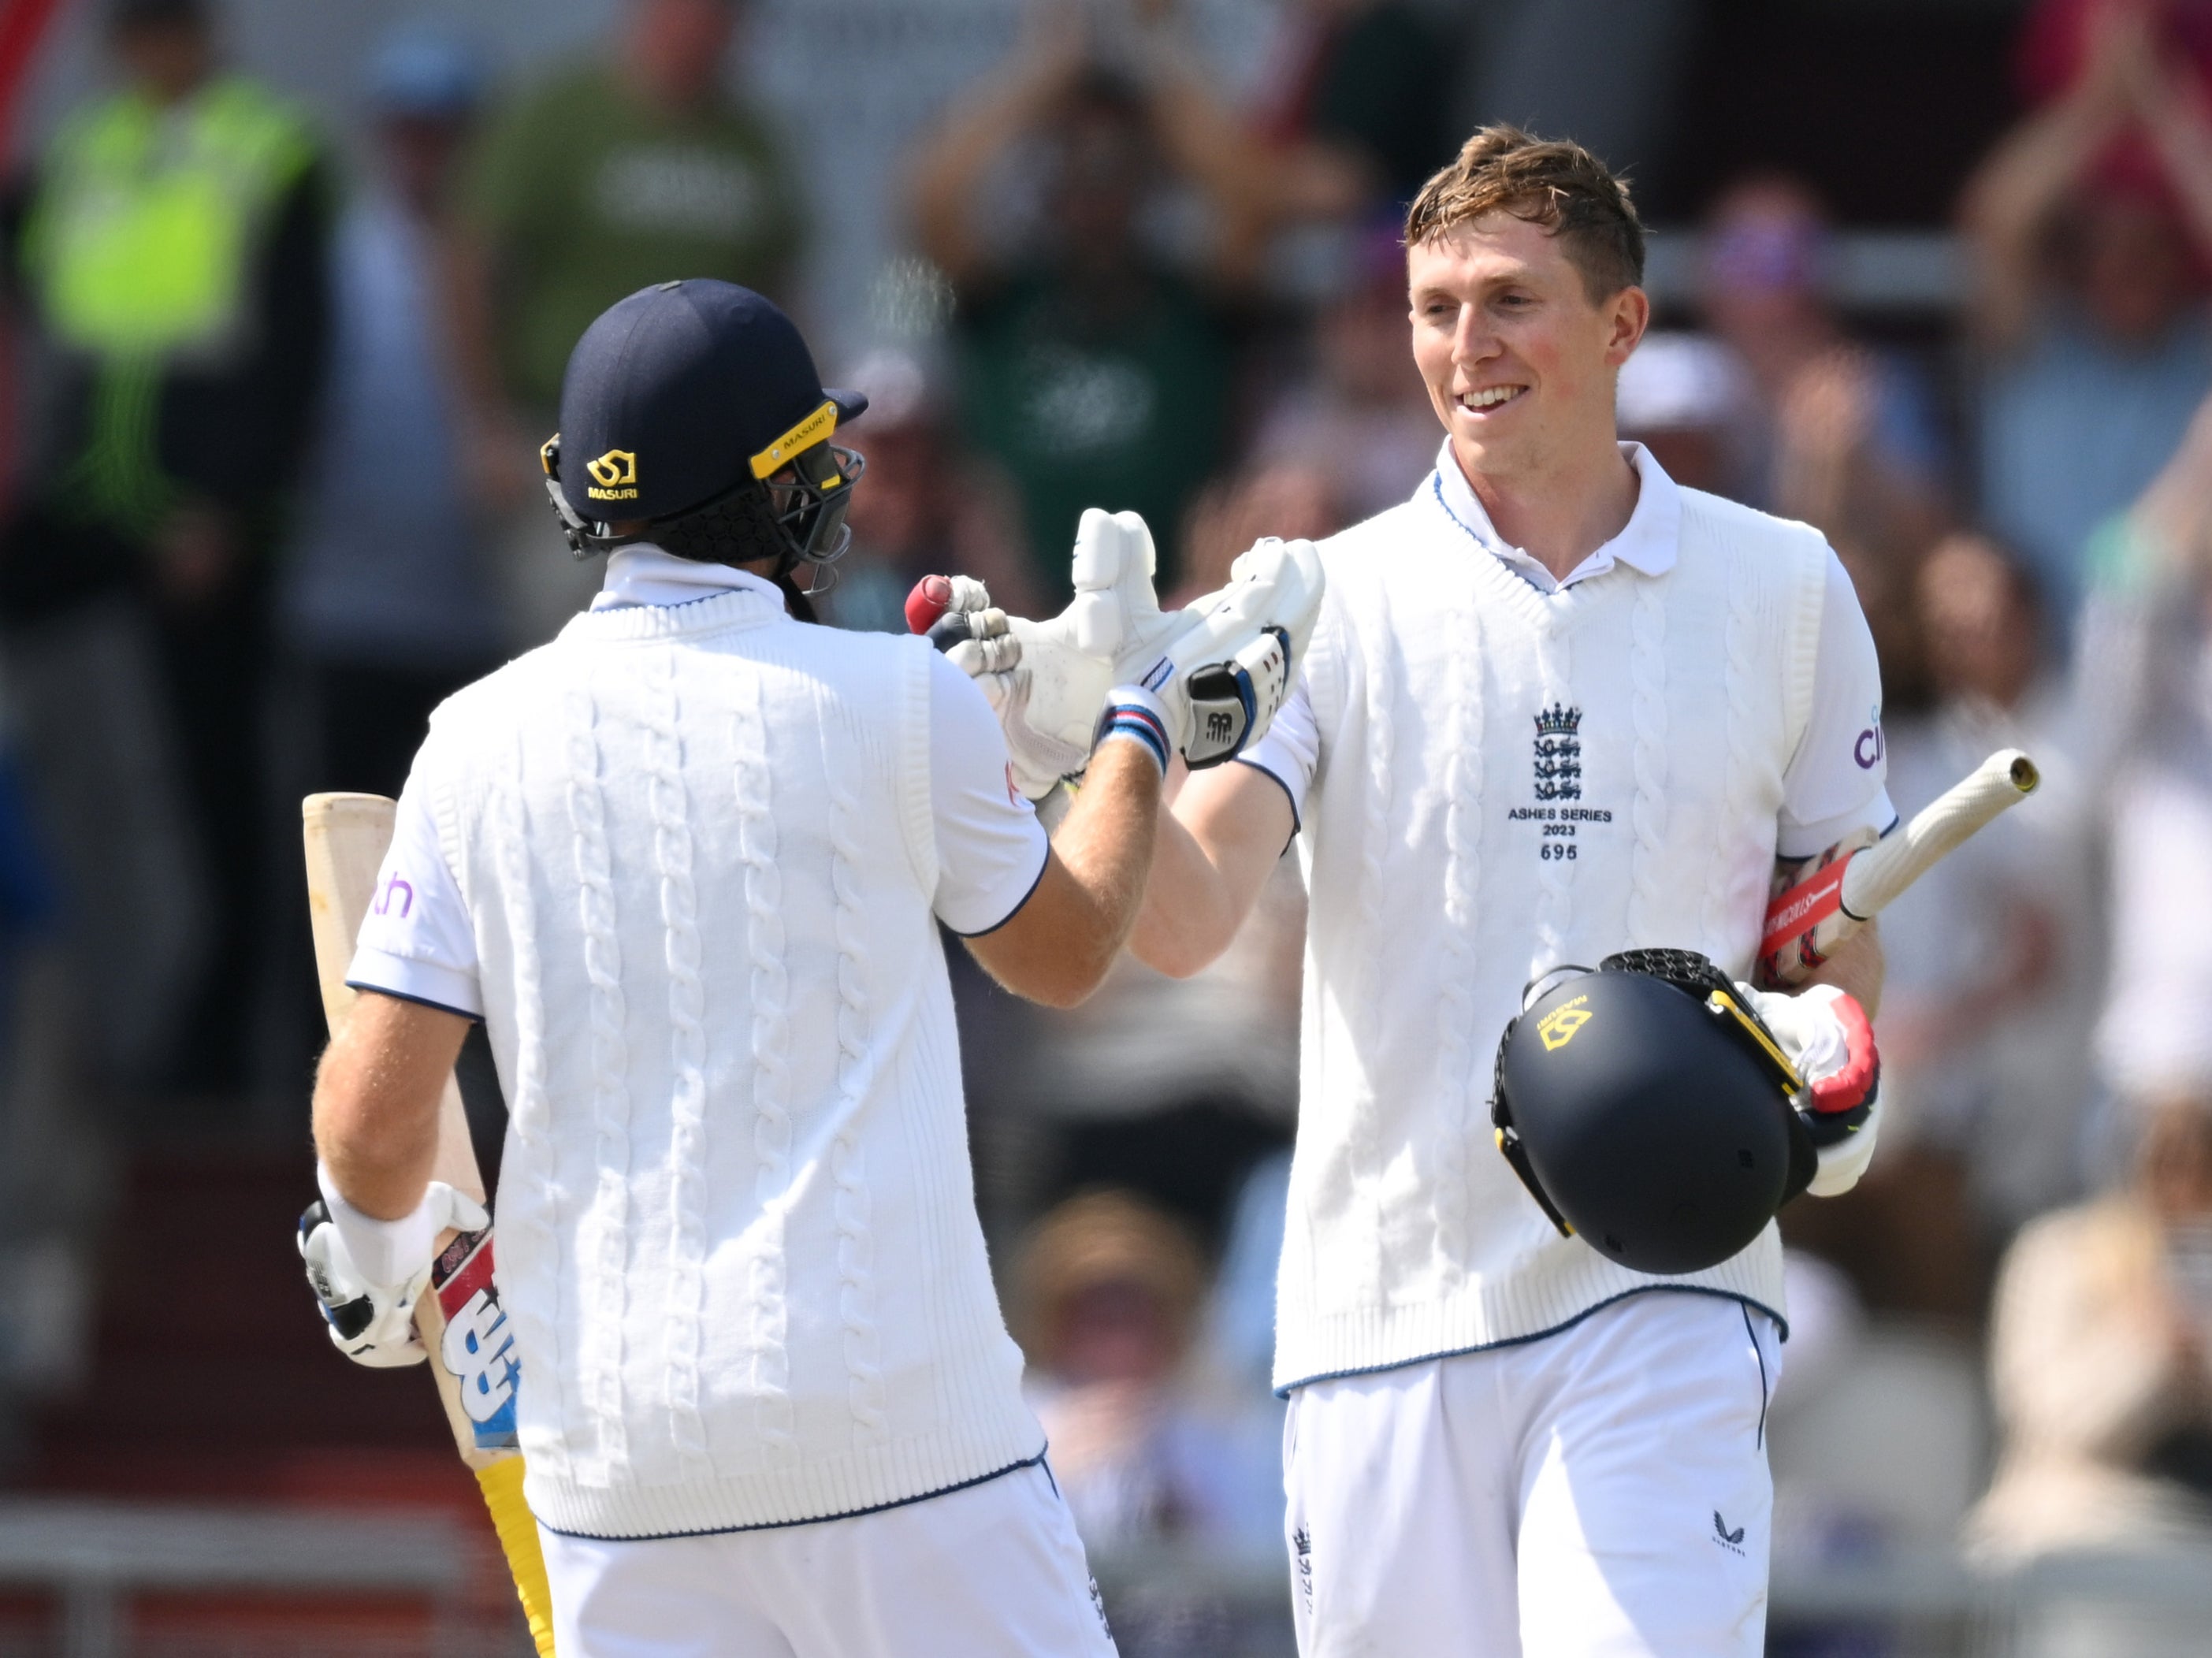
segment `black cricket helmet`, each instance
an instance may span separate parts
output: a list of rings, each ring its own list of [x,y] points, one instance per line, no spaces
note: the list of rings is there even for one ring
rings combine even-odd
[[[1579,1236],[1607,1257],[1637,1272],[1668,1276],[1704,1271],[1729,1259],[1753,1242],[1784,1203],[1802,1192],[1815,1173],[1818,1155],[1799,1113],[1805,1085],[1772,1036],[1732,984],[1705,957],[1688,950],[1645,950],[1607,957],[1596,969],[1563,968],[1534,982],[1522,1014],[1507,1027],[1498,1053],[1492,1113],[1499,1149],[1560,1232]]]
[[[626,296],[597,318],[574,347],[563,379],[560,431],[540,450],[550,496],[579,557],[644,538],[674,554],[706,562],[738,562],[772,558],[780,581],[804,561],[822,572],[849,544],[845,510],[864,463],[830,439],[868,406],[861,393],[823,388],[811,354],[793,323],[764,296],[728,282],[692,278],[662,283]],[[647,519],[647,535],[616,535],[612,524]]]

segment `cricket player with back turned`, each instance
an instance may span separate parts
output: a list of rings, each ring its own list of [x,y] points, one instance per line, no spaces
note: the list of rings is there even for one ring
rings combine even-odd
[[[1641,229],[1622,185],[1580,147],[1487,128],[1418,195],[1406,225],[1413,356],[1447,434],[1435,470],[1409,501],[1321,544],[1328,590],[1299,687],[1263,741],[1221,769],[1196,774],[1164,817],[1133,951],[1170,974],[1194,972],[1227,944],[1285,845],[1297,836],[1310,895],[1300,1117],[1279,1297],[1277,1382],[1290,1396],[1285,1473],[1297,1625],[1307,1658],[1373,1654],[1681,1658],[1762,1651],[1771,1497],[1763,1433],[1785,1308],[1776,1230],[1711,1270],[1669,1278],[1635,1272],[1551,1224],[1492,1144],[1487,1105],[1494,1048],[1533,979],[1634,947],[1700,950],[1735,981],[1750,975],[1774,866],[1887,826],[1875,651],[1848,578],[1819,533],[1679,486],[1614,429],[1614,382],[1647,325]],[[1808,1078],[1872,1062],[1864,1020],[1837,987],[1871,1004],[1881,969],[1871,929],[1835,955],[1805,995],[1754,999]],[[1847,1188],[1872,1151],[1873,1125],[1820,1155],[1816,1194]]]
[[[447,701],[416,760],[349,981],[364,993],[320,1067],[314,1110],[328,1231],[307,1240],[321,1294],[357,1309],[342,1346],[367,1363],[395,1359],[441,1228],[483,1216],[429,1175],[439,1094],[471,1020],[484,1022],[511,1113],[499,1191],[501,1289],[520,1356],[520,1430],[563,1658],[859,1658],[1109,1655],[1113,1649],[995,1299],[971,1194],[957,1048],[939,921],[1011,989],[1057,1004],[1079,1001],[1104,975],[1137,911],[1170,744],[1188,748],[1192,683],[1225,656],[1273,664],[1262,685],[1237,681],[1256,734],[1279,703],[1319,596],[1310,548],[1272,553],[1294,577],[1278,605],[1265,575],[1194,646],[1159,645],[1146,688],[1098,689],[1083,718],[1090,781],[1050,843],[1014,783],[1001,727],[975,683],[922,641],[814,628],[797,574],[836,556],[860,458],[831,441],[866,400],[823,388],[799,333],[770,303],[731,283],[689,280],[641,291],[609,309],[574,348],[545,471],[574,547],[611,554],[604,592],[555,639]],[[1097,536],[1077,549],[1077,588],[1093,641],[1136,611],[1164,638],[1150,574]]]

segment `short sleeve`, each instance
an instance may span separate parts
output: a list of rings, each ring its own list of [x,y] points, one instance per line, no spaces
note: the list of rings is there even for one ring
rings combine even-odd
[[[940,920],[956,933],[970,937],[994,931],[1020,908],[1042,878],[1049,850],[1047,835],[1031,805],[1016,790],[1004,738],[994,713],[975,682],[944,657],[933,653],[930,658],[930,800],[938,852],[939,878],[933,907]]]
[[[1814,856],[1862,826],[1886,834],[1898,817],[1886,792],[1887,766],[1880,672],[1874,642],[1848,574],[1832,550],[1828,552],[1810,711],[1805,732],[1784,774],[1777,853],[1790,859]]]
[[[1318,729],[1303,671],[1290,697],[1271,723],[1264,738],[1237,756],[1239,762],[1263,771],[1282,786],[1290,799],[1295,825],[1302,824],[1305,798],[1319,762]]]
[[[354,988],[374,990],[480,1020],[483,1014],[476,942],[471,917],[441,846],[419,760],[398,804],[393,838],[379,876],[374,898],[362,924],[346,982]]]

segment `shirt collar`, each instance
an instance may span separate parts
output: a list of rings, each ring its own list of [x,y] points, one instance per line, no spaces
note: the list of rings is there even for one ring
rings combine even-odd
[[[1669,571],[1676,561],[1681,509],[1680,489],[1642,444],[1624,440],[1618,446],[1639,475],[1638,498],[1629,521],[1618,534],[1590,554],[1560,582],[1530,554],[1509,544],[1498,534],[1458,464],[1448,437],[1442,447],[1431,484],[1446,513],[1476,542],[1540,592],[1553,593],[1611,569],[1617,561],[1650,576]]]
[[[744,592],[772,599],[780,610],[784,605],[784,596],[773,582],[726,565],[679,558],[648,543],[630,543],[618,548],[610,556],[604,586],[589,607],[593,612],[641,606],[671,607],[689,604],[726,592]]]

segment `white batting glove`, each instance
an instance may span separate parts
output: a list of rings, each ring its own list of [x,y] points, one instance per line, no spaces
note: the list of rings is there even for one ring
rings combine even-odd
[[[957,647],[951,655],[975,677],[999,714],[1017,787],[1028,799],[1037,803],[1053,793],[1063,779],[1079,777],[1088,765],[1091,745],[1088,740],[1079,744],[1066,741],[1055,730],[1043,725],[1039,705],[1050,702],[1054,695],[1048,688],[1041,698],[1036,675],[1027,667],[979,671],[961,658],[967,653],[981,653],[976,642]],[[1018,653],[1021,647],[1009,637],[988,642]]]
[[[1739,982],[1738,990],[1770,1030],[1808,1087],[1809,1102],[1801,1111],[1819,1153],[1819,1170],[1806,1189],[1814,1197],[1838,1196],[1856,1185],[1871,1161],[1879,1129],[1880,1060],[1870,1023],[1858,1001],[1832,985],[1815,985],[1796,993],[1765,993]]]
[[[1194,767],[1220,763],[1262,736],[1289,691],[1293,669],[1316,619],[1324,578],[1310,542],[1262,541],[1236,561],[1230,586],[1180,611],[1161,612],[1152,585],[1157,555],[1140,515],[1091,508],[1082,518],[1073,562],[1076,598],[1060,616],[1038,624],[993,608],[981,584],[963,577],[927,579],[909,601],[908,619],[980,683],[1000,714],[1021,792],[1035,800],[1085,767],[1109,691],[1117,684],[1138,685],[1158,698],[1171,744]]]
[[[331,1205],[348,1207],[331,1194],[310,1206],[299,1220],[297,1245],[333,1345],[356,1363],[380,1369],[421,1363],[428,1356],[412,1323],[416,1300],[428,1288],[435,1238],[447,1230],[475,1232],[490,1224],[485,1209],[444,1182],[432,1181],[417,1211],[397,1222],[378,1222],[353,1210],[343,1226]],[[420,1262],[410,1268],[379,1260],[376,1269],[392,1277],[380,1284],[359,1262],[347,1234],[361,1234],[365,1226],[382,1234],[368,1241],[372,1259],[397,1249]]]
[[[1326,580],[1313,543],[1272,538],[1262,539],[1233,562],[1230,585],[1176,614],[1184,624],[1166,634],[1159,644],[1124,651],[1117,661],[1120,678],[1154,692],[1163,705],[1171,743],[1194,769],[1223,763],[1264,736],[1291,689],[1294,664],[1302,658],[1318,616]]]
[[[1011,616],[992,605],[984,585],[969,577],[925,578],[908,600],[908,626],[928,635],[954,664],[975,678],[998,714],[1007,741],[1017,788],[1032,801],[1048,797],[1062,779],[1079,776],[1087,764],[1101,712],[1114,683],[1115,651],[1136,635],[1139,617],[1159,631],[1152,582],[1155,560],[1149,533],[1135,513],[1112,515],[1093,507],[1083,514],[1073,559],[1074,600],[1060,616],[1041,623]]]

